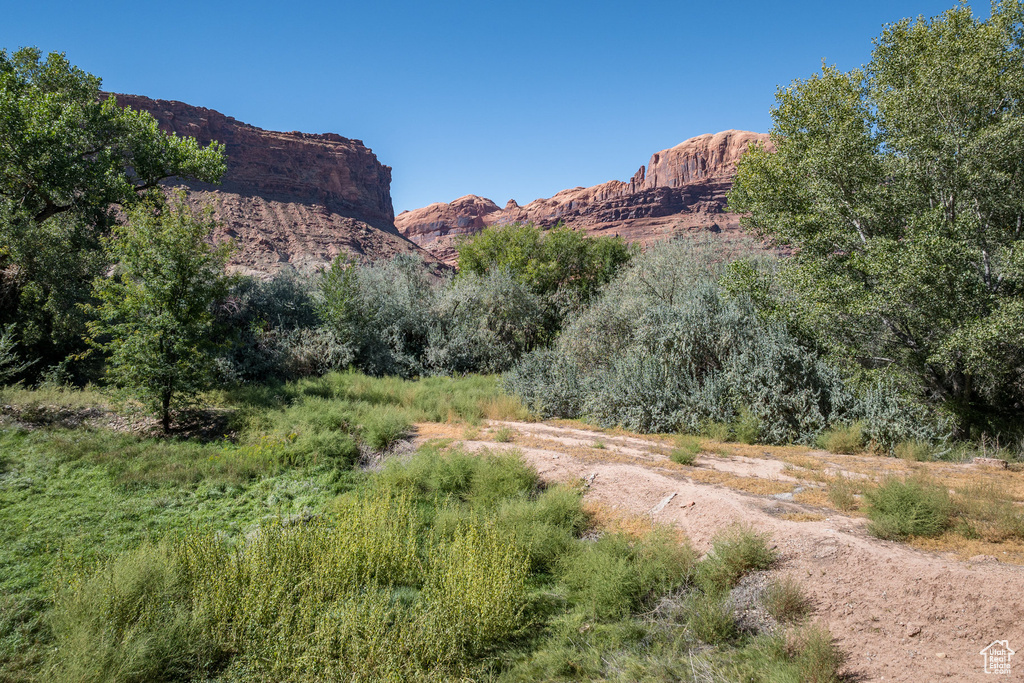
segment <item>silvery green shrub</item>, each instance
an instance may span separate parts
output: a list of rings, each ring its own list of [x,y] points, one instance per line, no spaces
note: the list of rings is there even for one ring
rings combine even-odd
[[[239,278],[219,313],[220,323],[229,329],[229,344],[219,361],[220,372],[228,381],[259,382],[274,379],[288,379],[319,374],[349,366],[354,356],[353,350],[330,329],[320,324],[316,292],[308,278],[285,272],[267,280]]]
[[[437,284],[423,266],[422,260],[415,256],[400,254],[389,260],[364,265],[337,260],[324,274],[320,283],[322,318],[342,342],[352,348],[355,366],[371,375],[393,375],[408,377],[424,374],[424,358],[429,342],[433,318],[434,303],[437,297]]]
[[[507,370],[527,351],[535,347],[543,336],[546,317],[544,301],[527,286],[504,270],[492,270],[483,275],[471,274],[449,281],[440,287],[434,304],[433,317],[424,363],[433,374],[449,374],[473,372],[495,373]]]
[[[922,433],[894,415],[894,398],[881,389],[857,396],[834,366],[793,337],[782,324],[761,321],[748,297],[728,295],[717,281],[728,258],[705,245],[671,242],[654,246],[605,289],[601,297],[568,324],[552,350],[533,352],[504,377],[505,387],[544,417],[586,417],[606,426],[618,425],[642,432],[698,431],[709,422],[735,422],[740,416],[757,421],[760,440],[770,443],[810,442],[818,432],[831,426],[863,418],[870,437],[885,445]]]

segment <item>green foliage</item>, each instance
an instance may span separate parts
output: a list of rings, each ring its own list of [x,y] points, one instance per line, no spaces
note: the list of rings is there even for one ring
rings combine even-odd
[[[740,406],[731,430],[738,442],[746,444],[752,444],[758,442],[761,438],[762,427],[761,426],[761,421],[755,413],[746,406]]]
[[[432,327],[425,363],[433,374],[450,374],[470,372],[496,373],[505,371],[525,353],[539,345],[546,337],[547,314],[543,298],[507,270],[492,269],[483,274],[465,273],[447,283],[443,284],[435,302],[435,321]]]
[[[508,443],[514,440],[514,431],[506,425],[495,430],[493,437],[496,442],[503,443]]]
[[[0,334],[0,384],[4,384],[9,380],[19,374],[27,368],[30,362],[23,362],[16,350],[17,343],[14,337],[12,326],[8,325]]]
[[[517,223],[503,226],[492,226],[458,244],[460,278],[472,275],[483,276],[496,271],[506,271],[544,300],[548,316],[545,331],[549,337],[557,333],[566,314],[588,303],[601,287],[612,279],[620,268],[630,261],[637,250],[618,237],[593,238],[560,224],[546,230],[533,224]]]
[[[218,361],[225,382],[263,382],[321,375],[348,367],[353,359],[353,348],[341,341],[333,329],[323,325],[319,315],[316,286],[308,279],[286,272],[267,280],[250,277],[237,278],[232,284],[224,305],[218,309],[218,323],[229,330],[228,343]]]
[[[829,500],[837,509],[847,512],[854,510],[857,506],[857,489],[851,480],[845,476],[839,475],[829,484],[827,493]]]
[[[870,520],[869,531],[880,538],[898,540],[918,536],[922,537],[937,536],[948,528],[952,520],[953,507],[948,493],[944,488],[916,480],[903,480],[892,478],[865,494],[868,502],[867,513]]]
[[[658,532],[641,539],[634,539],[622,534],[608,534],[562,558],[559,575],[569,590],[569,599],[596,619],[619,618],[638,609],[650,597],[668,592],[684,584],[689,578],[695,562],[694,552],[668,532]]]
[[[190,608],[190,595],[187,569],[176,551],[165,546],[144,546],[124,555],[103,570],[61,591],[50,618],[55,640],[68,645],[57,650],[46,680],[103,683],[145,683],[149,681],[183,679],[194,671],[207,669],[223,654],[217,642],[204,636],[201,622]]]
[[[925,461],[931,459],[934,453],[934,449],[931,444],[920,440],[907,440],[896,444],[893,452],[895,456],[906,460],[917,461]]]
[[[678,435],[674,441],[674,446],[670,453],[669,457],[674,462],[685,465],[691,465],[695,462],[697,455],[702,451],[703,443],[699,438],[687,435]]]
[[[448,396],[482,386],[479,378],[411,383],[343,373],[284,385],[239,388],[234,406],[246,408],[236,444],[144,439],[107,431],[37,430],[0,433],[0,452],[10,455],[0,501],[13,524],[0,533],[0,562],[11,569],[0,580],[4,593],[0,623],[0,676],[21,680],[289,680],[602,679],[623,681],[687,677],[692,655],[729,679],[735,663],[757,659],[756,670],[791,670],[799,653],[770,650],[741,633],[719,641],[722,649],[710,651],[693,634],[688,602],[675,599],[693,572],[695,556],[674,534],[658,529],[643,539],[609,535],[596,542],[578,538],[589,526],[578,488],[541,488],[537,476],[515,454],[469,454],[435,445],[387,463],[379,473],[343,473],[326,457],[256,467],[248,477],[235,478],[214,464],[232,450],[240,461],[255,459],[258,443],[281,455],[301,450],[315,425],[322,436],[360,427],[352,422],[362,405],[414,411],[440,384]],[[711,638],[715,613],[709,610],[702,619]],[[622,561],[626,574],[605,575]],[[186,476],[177,476],[189,462],[195,466]]]
[[[214,225],[209,218],[197,216],[181,197],[168,207],[143,206],[132,213],[129,224],[117,227],[106,244],[119,269],[113,278],[98,278],[94,285],[97,319],[89,323],[93,345],[109,354],[107,373],[111,381],[146,402],[160,416],[165,433],[170,429],[171,410],[188,404],[199,392],[213,385],[214,355],[218,347],[214,333],[213,304],[225,296],[228,281],[223,272],[230,245],[213,248],[205,242]]]
[[[737,181],[729,200],[732,210],[749,213],[745,225],[794,249],[774,284],[759,285],[746,276],[739,288],[758,293],[766,308],[830,349],[836,358],[873,372],[894,375],[903,386],[956,415],[962,428],[987,429],[1016,417],[1024,392],[1024,242],[1024,173],[1020,172],[1024,148],[1024,51],[1020,38],[1024,10],[1016,0],[995,3],[989,20],[973,18],[970,6],[958,6],[933,19],[904,20],[888,26],[876,41],[870,63],[846,74],[831,66],[778,90],[773,110],[772,151],[763,146],[753,148],[739,163]]]
[[[464,457],[460,462],[471,470],[465,487],[469,507],[438,498],[426,509],[419,507],[418,475],[397,479],[385,475],[366,493],[339,498],[325,513],[295,522],[267,521],[248,534],[243,551],[213,533],[193,532],[169,545],[125,555],[63,589],[55,611],[57,654],[50,662],[55,680],[152,680],[155,672],[181,671],[180,675],[194,675],[225,666],[227,676],[374,680],[465,672],[479,654],[515,636],[527,624],[529,552],[513,533],[530,519],[571,532],[580,521],[579,493],[559,494],[531,503],[521,496],[534,490],[537,477],[513,457]],[[430,509],[464,511],[449,533],[429,533]],[[428,451],[416,455],[410,467],[415,471],[438,471],[447,457]],[[517,506],[514,514],[501,501]],[[496,513],[480,515],[477,507]]]
[[[852,454],[861,452],[865,448],[864,428],[863,423],[854,422],[845,426],[839,426],[833,429],[825,431],[818,435],[816,443],[819,447],[832,453],[843,454]]]
[[[729,590],[748,572],[768,569],[776,560],[776,552],[768,546],[767,536],[742,527],[734,527],[716,536],[711,552],[698,564],[694,582],[705,592],[713,594]]]
[[[729,423],[737,438],[778,443],[810,440],[818,431],[862,409],[835,369],[776,323],[762,323],[747,297],[731,298],[714,280],[724,269],[724,254],[707,245],[672,242],[654,245],[618,277],[587,310],[571,320],[553,348],[528,354],[504,379],[505,386],[542,417],[585,417],[602,425],[646,432],[698,432],[709,423]]]
[[[848,658],[838,647],[833,636],[824,626],[812,625],[805,628],[798,633],[792,646],[795,662],[799,675],[799,680],[809,683],[837,683],[842,680],[839,672]]]
[[[688,611],[687,626],[693,636],[702,642],[713,645],[725,644],[736,639],[739,633],[734,611],[728,600],[728,596],[720,593],[710,593],[695,591],[687,598],[686,607]]]
[[[702,425],[701,432],[713,440],[723,442],[730,442],[733,438],[732,428],[729,423],[710,421]]]
[[[395,375],[411,378],[425,373],[424,358],[429,342],[433,318],[431,314],[436,293],[434,285],[418,257],[399,254],[391,260],[362,266],[339,257],[324,274],[321,281],[322,317],[335,333],[341,344],[351,348],[355,366],[371,375]]]
[[[113,96],[101,98],[100,79],[70,64],[62,54],[52,53],[44,58],[37,48],[23,48],[11,54],[0,50],[0,239],[0,269],[6,274],[0,284],[0,324],[15,323],[30,359],[43,358],[37,370],[62,360],[69,353],[81,351],[85,320],[79,305],[89,300],[91,281],[107,268],[99,241],[116,219],[111,206],[131,207],[142,198],[159,194],[157,182],[168,177],[194,178],[215,183],[224,171],[223,148],[218,142],[202,148],[193,139],[164,134],[150,114],[120,108]]]
[[[340,348],[348,349],[349,362],[369,374],[407,377],[474,372],[498,372],[506,369],[542,339],[547,314],[540,297],[504,270],[452,279],[433,279],[417,257],[399,255],[390,261],[361,265],[339,257],[320,279],[320,316]]]

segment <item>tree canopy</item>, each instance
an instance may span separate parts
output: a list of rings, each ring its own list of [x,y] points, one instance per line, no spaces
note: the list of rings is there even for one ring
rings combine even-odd
[[[99,242],[125,209],[159,193],[158,182],[176,176],[216,183],[224,170],[223,148],[218,142],[202,147],[193,139],[164,134],[150,114],[120,107],[113,96],[103,96],[100,79],[70,64],[63,54],[52,53],[44,58],[37,48],[23,48],[11,54],[0,49],[0,325],[14,324],[18,336],[34,357],[44,358],[36,370],[78,349],[85,325],[79,306],[87,300],[92,279],[108,267]]]
[[[485,275],[494,270],[505,270],[547,302],[551,319],[549,326],[552,334],[556,333],[566,313],[584,305],[636,254],[636,249],[618,237],[589,237],[560,223],[547,231],[531,223],[518,223],[502,226],[492,226],[458,244],[458,264],[460,274]]]
[[[772,146],[754,146],[739,162],[736,184],[730,196],[730,210],[748,213],[744,225],[795,250],[762,300],[842,358],[854,358],[863,369],[898,376],[909,387],[950,410],[964,426],[985,425],[1020,414],[1024,398],[1024,12],[1018,0],[994,3],[991,18],[981,22],[968,7],[956,7],[932,19],[904,20],[887,27],[876,40],[870,63],[849,73],[824,65],[819,73],[779,89],[773,110]]]
[[[231,244],[214,247],[205,242],[215,224],[208,215],[197,215],[179,196],[171,205],[141,205],[135,209],[126,225],[116,227],[106,246],[118,265],[114,277],[98,277],[93,284],[98,303],[95,320],[88,322],[94,346],[108,353],[107,372],[109,380],[145,401],[160,414],[165,433],[169,429],[172,409],[185,405],[201,391],[212,386],[215,377],[214,352],[219,349],[214,332],[214,304],[226,295],[230,281],[223,273]]]

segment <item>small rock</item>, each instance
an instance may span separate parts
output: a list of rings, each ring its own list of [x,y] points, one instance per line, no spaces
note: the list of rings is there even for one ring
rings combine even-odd
[[[999,469],[1005,469],[1008,467],[1008,463],[1004,460],[996,458],[982,457],[975,457],[972,462],[975,466],[992,467]]]
[[[906,635],[909,637],[914,637],[920,634],[922,630],[922,626],[919,624],[911,623],[907,625]]]
[[[938,652],[937,654],[936,652],[936,657],[940,659],[946,658],[946,653],[942,652]]]

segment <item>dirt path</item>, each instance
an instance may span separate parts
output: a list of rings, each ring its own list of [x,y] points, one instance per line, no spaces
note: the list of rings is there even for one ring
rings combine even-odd
[[[670,463],[667,442],[545,424],[493,422],[478,435],[445,425],[420,425],[418,440],[442,437],[459,439],[469,449],[517,449],[546,481],[587,480],[586,499],[627,515],[646,515],[657,522],[681,528],[698,550],[707,550],[711,538],[721,530],[738,522],[770,534],[781,556],[774,573],[796,577],[814,602],[814,618],[827,625],[850,658],[846,669],[856,680],[914,682],[987,680],[980,651],[995,640],[1008,640],[1010,647],[1021,651],[1010,675],[996,680],[1024,680],[1024,567],[1001,563],[989,557],[966,561],[872,538],[864,529],[864,521],[792,500],[804,482],[789,474],[780,449],[766,449],[763,457],[701,455],[691,469]],[[487,438],[500,427],[513,430],[513,442],[499,444]]]

